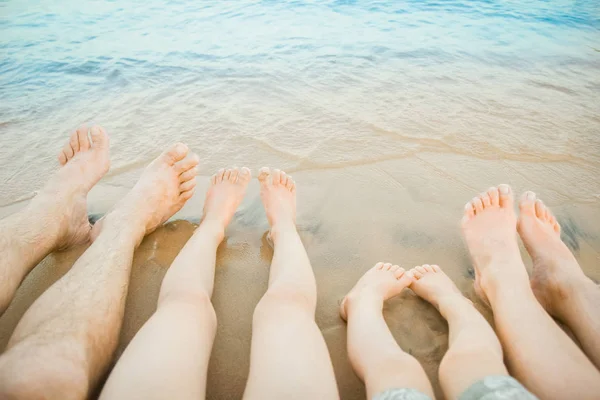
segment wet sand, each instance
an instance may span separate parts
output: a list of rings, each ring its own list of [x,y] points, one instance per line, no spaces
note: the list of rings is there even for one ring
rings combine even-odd
[[[588,276],[600,281],[600,216],[598,175],[572,161],[512,160],[496,160],[451,153],[420,151],[410,156],[334,168],[298,168],[292,171],[298,186],[298,216],[299,230],[313,265],[318,285],[319,300],[316,318],[330,349],[342,399],[365,399],[364,387],[352,371],[346,353],[345,325],[338,315],[338,303],[362,273],[378,261],[391,261],[407,268],[424,263],[438,263],[490,321],[491,313],[474,295],[472,288],[473,271],[459,232],[458,223],[464,204],[476,193],[494,184],[508,182],[518,194],[527,189],[534,190],[556,213],[563,228],[563,238],[576,255]],[[213,299],[219,322],[208,378],[208,399],[240,399],[243,392],[249,364],[252,311],[266,289],[272,251],[264,238],[268,228],[258,193],[258,183],[255,178],[218,252],[215,293]],[[190,236],[200,217],[209,171],[205,170],[198,180],[197,194],[173,220],[146,238],[136,252],[118,355],[155,309],[160,283],[171,262]],[[440,361],[447,349],[447,324],[434,308],[408,291],[386,305],[384,313],[390,327],[399,344],[421,361],[433,383],[437,395],[441,395],[436,373]],[[0,346],[4,348],[13,329],[29,305],[50,285],[66,272],[85,249],[81,247],[48,256],[26,279],[6,313],[0,319]],[[126,173],[113,174],[99,184],[90,195],[90,213],[101,216],[131,186],[141,171],[133,167]],[[23,206],[24,201],[0,209],[3,217]],[[249,165],[256,176],[259,165]],[[523,255],[529,268],[530,262],[524,250]]]

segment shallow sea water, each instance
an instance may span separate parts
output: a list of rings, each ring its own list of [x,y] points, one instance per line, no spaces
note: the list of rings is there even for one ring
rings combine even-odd
[[[99,123],[109,130],[112,144],[112,170],[90,194],[90,213],[103,214],[133,185],[143,167],[167,145],[181,140],[202,158],[197,194],[173,222],[146,239],[137,252],[122,336],[121,350],[153,311],[162,275],[200,217],[207,178],[218,168],[230,165],[249,166],[255,174],[264,165],[286,169],[299,182],[299,228],[317,275],[320,299],[317,320],[329,345],[343,399],[364,399],[364,389],[349,367],[345,352],[345,326],[337,316],[337,303],[366,269],[382,259],[408,266],[438,262],[470,297],[473,272],[456,225],[465,202],[491,185],[510,182],[516,193],[534,189],[556,212],[563,227],[563,236],[590,277],[600,280],[600,3],[594,0],[520,1],[238,1],[208,2],[148,1],[0,1],[0,216],[4,216],[23,206],[57,166],[56,156],[69,132],[82,123]],[[208,398],[240,398],[247,373],[252,310],[265,289],[271,252],[263,237],[267,228],[257,191],[255,181],[220,250],[214,301],[220,323],[210,371]],[[439,393],[435,371],[447,345],[447,326],[435,310],[408,293],[390,304],[385,315],[399,343],[423,362]],[[0,320],[0,345],[5,344],[20,315],[42,291],[70,267],[83,248],[50,256],[28,277],[8,312]]]

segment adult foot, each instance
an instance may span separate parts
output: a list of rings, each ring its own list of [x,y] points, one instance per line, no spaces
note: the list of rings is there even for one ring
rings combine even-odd
[[[147,167],[134,187],[118,205],[102,221],[102,227],[94,225],[94,239],[101,232],[97,231],[110,223],[122,224],[126,223],[136,227],[136,237],[140,242],[144,235],[149,234],[180,210],[183,206],[193,195],[196,183],[197,166],[199,162],[198,156],[194,154],[188,155],[189,151],[186,145],[178,143],[164,152]]]
[[[261,186],[260,194],[266,213],[268,221],[271,227],[270,236],[272,238],[282,229],[295,228],[296,210],[296,186],[291,176],[289,176],[283,171],[276,169],[272,171],[266,167],[261,168],[258,178]]]
[[[586,277],[572,253],[560,238],[560,226],[551,211],[545,206],[541,200],[537,199],[535,193],[528,191],[523,194],[519,203],[520,213],[517,228],[524,244],[533,261],[533,271],[531,279],[531,283],[534,293],[540,302],[549,313],[560,318],[561,305],[564,303],[564,299],[581,285],[593,282]]]
[[[492,187],[486,192],[474,198],[466,205],[463,218],[461,222],[463,235],[470,253],[473,263],[476,277],[474,286],[477,293],[484,301],[488,302],[486,292],[490,283],[496,282],[499,277],[518,282],[523,279],[528,280],[527,273],[521,258],[516,237],[516,217],[513,207],[514,201],[511,189],[508,185],[503,184],[496,187]]]
[[[451,279],[443,272],[439,266],[435,265],[426,265],[414,267],[410,272],[414,279],[410,287],[416,294],[436,307],[438,310],[455,308],[453,306],[465,303],[471,303],[468,299],[464,297]]]
[[[47,234],[56,234],[57,248],[63,249],[76,244],[87,242],[90,237],[91,226],[88,221],[86,198],[89,191],[102,177],[108,170],[110,165],[109,154],[109,139],[103,128],[95,126],[88,130],[87,126],[82,126],[72,134],[58,156],[61,167],[32,201],[32,206],[42,205],[57,223],[56,232],[51,232]]]
[[[211,177],[211,185],[207,192],[204,206],[203,221],[215,222],[219,228],[224,229],[230,222],[235,212],[241,203],[245,195],[248,184],[251,178],[251,173],[249,169],[245,167],[239,169],[235,167],[231,169],[221,169]]]
[[[365,296],[383,302],[400,294],[402,290],[410,285],[413,281],[413,276],[397,265],[393,265],[390,263],[379,262],[362,276],[353,288],[345,297],[342,301],[340,307],[340,316],[347,321],[348,309],[348,304],[356,301]]]

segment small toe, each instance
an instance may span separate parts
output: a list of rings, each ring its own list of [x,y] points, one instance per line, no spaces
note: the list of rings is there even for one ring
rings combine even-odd
[[[180,201],[186,201],[190,199],[193,195],[195,191],[195,187],[185,192],[181,192],[179,197],[180,199]]]
[[[179,189],[181,194],[182,193],[191,190],[196,186],[196,180],[194,179],[190,179],[192,180],[189,180],[180,184]]]
[[[396,279],[399,279],[406,274],[406,272],[404,268],[399,267],[395,270],[394,271],[394,275]]]
[[[74,153],[76,153],[81,150],[80,149],[79,141],[78,136],[78,131],[76,131],[72,133],[70,137],[69,143]],[[86,129],[87,131],[87,128],[83,127],[79,129]]]
[[[231,169],[227,169],[224,173],[223,177],[223,181],[229,181],[231,176],[232,171]]]
[[[384,266],[385,263],[381,262],[379,262],[373,267],[377,270],[382,270]]]
[[[181,182],[185,182],[195,178],[196,177],[198,172],[198,167],[194,167],[180,174],[179,178]],[[211,181],[212,183],[212,179],[211,177]]]
[[[61,165],[65,165],[67,161],[67,156],[65,154],[64,150],[59,151],[58,160],[60,164]]]
[[[422,274],[426,274],[427,272],[427,270],[422,266],[419,266],[415,267],[417,271],[418,271]]]
[[[274,169],[273,172],[272,184],[275,186],[279,185],[281,180],[281,170],[277,169]]]
[[[423,277],[423,273],[417,269],[419,268],[418,267],[414,267],[414,268],[410,270],[411,273],[414,278],[417,279],[417,280],[422,278]]]
[[[543,219],[545,215],[545,207],[542,201],[543,200],[537,199],[535,202],[535,212],[537,217],[541,219]]]
[[[473,217],[475,214],[473,203],[469,201],[465,206],[464,209],[464,214],[463,218],[465,219],[469,219]]]
[[[104,129],[100,126],[94,125],[90,130],[91,144],[94,149],[98,149],[103,150],[107,149],[109,146],[109,139],[108,135]]]
[[[494,187],[492,187],[488,189],[487,194],[489,196],[490,200],[491,206],[499,206],[499,193],[498,188]]]
[[[216,175],[216,183],[221,183],[223,180],[225,172],[225,170],[226,169],[222,168],[220,169],[219,169]]]
[[[176,167],[178,172],[182,173],[198,165],[200,160],[198,155],[194,154],[192,154],[180,161],[175,164]]]
[[[498,186],[499,194],[499,202],[500,206],[505,208],[509,208],[513,207],[514,200],[511,187],[509,185],[505,184],[501,184]]]
[[[483,204],[481,198],[477,197],[476,197],[472,199],[471,202],[475,211],[475,216],[483,211]]]
[[[394,272],[400,268],[399,265],[392,265],[390,269],[390,271]]]
[[[213,184],[213,185],[217,183],[217,174],[213,174],[210,179],[211,184]]]
[[[437,265],[432,265],[432,269],[436,272],[441,272],[441,268]]]
[[[188,153],[189,149],[185,144],[181,143],[177,143],[162,153],[161,158],[166,163],[171,166],[180,161],[184,159]],[[92,138],[93,140],[93,135]]]
[[[433,271],[432,267],[428,264],[424,264],[423,267],[427,272],[433,272]]]
[[[535,210],[536,194],[531,191],[527,191],[523,193],[519,202],[519,209],[522,214],[528,214],[532,215],[535,214]]]
[[[83,126],[84,127],[80,127],[77,131],[77,136],[79,144],[79,147],[80,151],[85,151],[89,150],[91,146],[90,143],[88,135],[88,131],[87,127]]]
[[[479,196],[482,202],[484,210],[486,208],[492,207],[491,206],[491,200],[487,192],[480,194],[480,196]]]
[[[281,171],[280,179],[280,183],[282,186],[286,186],[287,185],[288,177],[285,171]]]
[[[234,167],[231,171],[231,174],[229,180],[232,183],[236,183],[239,175],[239,169],[238,167]]]
[[[249,169],[246,167],[242,167],[240,171],[239,177],[238,180],[240,182],[246,182],[250,181],[252,175],[250,169]]]
[[[73,149],[70,144],[70,142],[69,142],[65,144],[63,148],[63,153],[65,154],[67,161],[71,159],[74,155],[74,153]]]
[[[391,263],[386,263],[385,262],[384,267],[383,269],[387,271],[389,271],[391,269],[392,265]]]

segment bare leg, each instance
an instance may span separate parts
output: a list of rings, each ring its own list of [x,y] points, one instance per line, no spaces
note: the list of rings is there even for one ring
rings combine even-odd
[[[440,380],[446,399],[456,399],[472,385],[489,376],[509,376],[504,364],[501,345],[493,330],[484,318],[473,306],[470,300],[466,299],[447,275],[436,265],[424,265],[410,270],[415,279],[410,287],[413,291],[436,307],[448,322],[449,328],[449,348],[441,362],[439,370]]]
[[[251,175],[248,168],[223,170],[212,177],[205,204],[203,221],[174,261],[164,278],[159,296],[157,310],[136,335],[113,370],[102,392],[101,399],[204,399],[208,365],[216,329],[216,316],[211,301],[214,281],[216,250],[224,235],[224,229],[228,225],[244,196]],[[197,171],[193,169],[186,173],[193,179]]]
[[[295,222],[296,195],[294,181],[283,172],[275,169],[272,174],[267,167],[260,172],[261,196],[271,228],[271,238],[274,244],[274,254],[270,271],[269,288],[257,306],[254,315],[249,379],[244,395],[244,399],[335,399],[339,397],[332,365],[326,344],[314,319],[316,307],[316,283],[308,257],[296,229]]]
[[[141,241],[145,233],[152,231],[182,207],[192,194],[193,184],[180,183],[180,174],[198,163],[197,158],[183,159],[189,151],[185,145],[179,144],[161,155],[147,168],[134,188],[104,220],[102,229],[94,242],[75,264],[72,269],[38,298],[22,318],[10,339],[6,353],[0,357],[0,398],[14,399],[84,399],[106,368],[117,343],[124,307],[134,249]]]
[[[472,258],[476,273],[476,291],[490,303],[493,310],[497,332],[506,354],[509,369],[528,389],[541,398],[575,398],[580,399],[595,398],[600,391],[600,374],[580,350],[558,326],[546,312],[534,296],[527,273],[521,258],[516,239],[516,221],[513,196],[509,186],[501,185],[497,188],[491,188],[467,204],[462,222],[463,233]]]
[[[0,315],[7,308],[22,280],[38,263],[52,251],[88,241],[91,228],[87,218],[86,196],[89,191],[109,169],[109,147],[107,138],[102,128],[95,126],[91,128],[91,142],[88,136],[88,128],[84,126],[72,134],[69,140],[59,154],[59,160],[62,166],[44,187],[23,210],[5,219],[0,222],[0,252],[1,256],[0,271]]]
[[[355,286],[344,299],[341,305],[340,314],[348,323],[347,346],[350,360],[356,374],[365,382],[368,398],[371,399],[378,394],[390,389],[415,389],[434,398],[433,389],[420,363],[412,356],[400,348],[389,330],[382,313],[384,301],[397,295],[413,281],[412,276],[396,265],[386,264],[380,262],[364,274]]]
[[[600,287],[585,275],[574,256],[560,238],[560,226],[552,213],[533,192],[526,192],[520,202],[520,216],[518,222],[518,231],[533,261],[533,274],[531,281],[533,291],[539,301],[548,312],[569,327],[582,345],[584,351],[596,366],[600,369],[600,292]]]

